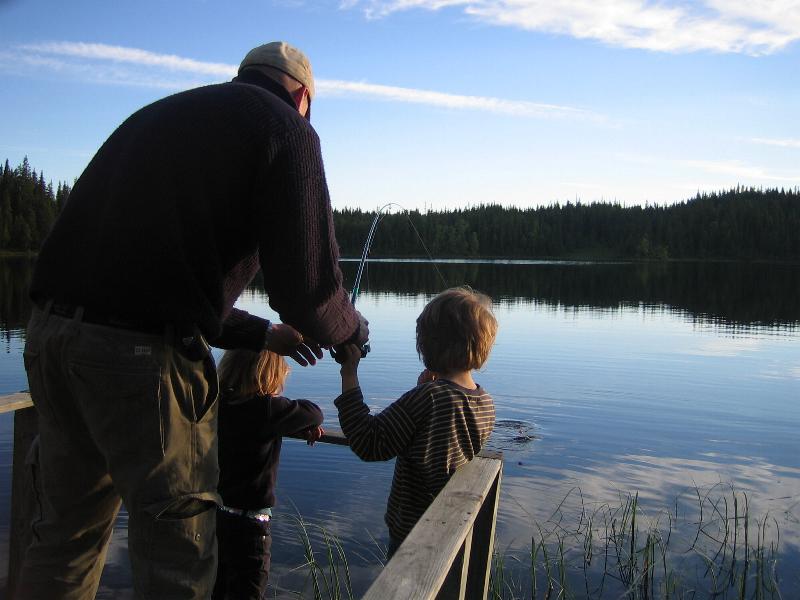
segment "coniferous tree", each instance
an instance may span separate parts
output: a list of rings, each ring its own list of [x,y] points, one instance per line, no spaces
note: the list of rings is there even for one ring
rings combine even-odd
[[[503,258],[588,258],[800,260],[800,189],[760,189],[738,185],[726,192],[698,193],[689,200],[666,206],[647,204],[626,207],[617,202],[582,203],[577,201],[524,209],[488,204],[450,210],[422,212],[417,210],[383,215],[372,245],[371,256],[396,257],[417,256]],[[35,171],[26,156],[19,166],[12,169],[7,159],[0,169],[0,249],[33,250],[39,248],[69,197],[70,186],[60,181],[54,191],[52,183],[46,183],[44,173]],[[343,256],[359,257],[376,213],[357,209],[335,211],[337,238]]]
[[[383,216],[372,246],[371,256],[426,256],[426,251],[416,234],[417,230],[433,257],[559,258],[726,259],[765,259],[800,260],[800,190],[738,188],[718,193],[699,193],[690,200],[667,206],[646,205],[625,207],[618,203],[566,203],[527,209],[486,205],[454,210],[389,214]],[[375,213],[347,209],[335,213],[337,236],[344,256],[359,256]]]
[[[26,251],[38,249],[51,228],[60,209],[51,183],[46,183],[43,171],[37,172],[31,166],[26,156],[16,169],[11,168],[7,159],[0,169],[0,250],[9,250]],[[69,191],[69,186],[59,184],[59,192],[61,204],[65,201]]]

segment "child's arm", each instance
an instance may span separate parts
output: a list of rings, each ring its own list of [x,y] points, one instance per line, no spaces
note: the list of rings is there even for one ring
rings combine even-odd
[[[340,347],[337,358],[341,365],[340,372],[342,383],[342,394],[352,389],[360,387],[357,371],[361,356],[361,351],[353,344]]]
[[[347,437],[351,448],[362,460],[371,461],[388,460],[400,454],[407,448],[415,433],[417,419],[424,409],[424,393],[417,388],[407,393],[377,415],[370,415],[369,407],[365,404],[358,382],[357,370],[361,355],[360,349],[353,345],[348,345],[339,350],[342,354],[341,359],[342,393],[334,402],[339,411],[339,419],[344,433]]]
[[[313,428],[317,428],[322,424],[323,416],[321,409],[313,402],[306,400],[292,400],[279,396],[273,396],[268,399],[268,413],[265,422],[266,435],[277,437],[300,433]]]

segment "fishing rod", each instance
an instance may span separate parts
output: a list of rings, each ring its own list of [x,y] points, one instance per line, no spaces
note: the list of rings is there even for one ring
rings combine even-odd
[[[423,247],[428,257],[431,261],[443,283],[447,288],[447,283],[424,242],[420,234],[409,215],[409,211],[397,203],[388,203],[378,209],[370,227],[362,252],[353,287],[351,294],[351,303],[355,306],[360,290],[361,281],[365,268],[378,224],[385,215],[385,210],[393,206],[400,208],[405,214],[416,235]],[[362,358],[368,354],[371,349],[368,339],[361,347]]]
[[[363,248],[362,254],[351,295],[351,302],[354,306],[360,290],[361,280],[376,229],[378,224],[383,217],[383,211],[392,206],[400,206],[393,203],[389,203],[378,209],[369,230],[367,238]]]
[[[353,289],[351,293],[351,303],[355,306],[360,290],[360,285],[362,277],[377,226],[383,215],[383,211],[394,204],[389,203],[378,209],[369,230],[367,238],[362,251],[362,255],[354,282]],[[371,349],[368,339],[360,348],[362,357],[366,357]]]

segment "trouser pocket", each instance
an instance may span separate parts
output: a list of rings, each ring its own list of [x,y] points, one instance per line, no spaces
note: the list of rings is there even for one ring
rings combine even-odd
[[[184,598],[206,598],[211,593],[216,572],[216,494],[199,493],[181,496],[166,502],[147,506],[143,512],[131,516],[129,527],[129,548],[134,569],[134,587],[143,598],[168,598],[178,600]]]
[[[55,409],[51,404],[48,392],[48,387],[42,365],[43,359],[40,351],[31,349],[27,344],[23,352],[24,367],[27,375],[29,389],[34,406],[40,418],[48,422],[54,427],[59,428],[59,423],[55,413]]]
[[[163,459],[165,439],[163,408],[161,404],[161,371],[157,365],[136,367],[89,363],[84,361],[73,361],[70,365],[71,380],[81,400],[85,419],[100,449],[113,448],[114,455],[136,456],[138,462],[144,465],[154,464]],[[112,464],[115,457],[107,456]]]

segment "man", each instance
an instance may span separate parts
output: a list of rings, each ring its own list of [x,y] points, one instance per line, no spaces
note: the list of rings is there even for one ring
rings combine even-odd
[[[305,54],[283,42],[273,42],[248,52],[234,81],[179,93],[142,108],[126,120],[101,147],[76,184],[39,256],[30,293],[35,304],[24,354],[31,393],[39,415],[40,453],[36,474],[41,492],[41,516],[33,522],[34,541],[28,550],[18,588],[19,599],[94,598],[113,522],[123,500],[129,513],[129,545],[136,598],[207,598],[214,582],[217,466],[216,447],[216,372],[205,340],[220,347],[268,348],[306,365],[322,357],[319,346],[367,340],[367,322],[355,311],[343,289],[329,199],[317,135],[307,120],[314,93],[313,75]],[[270,303],[287,325],[271,324],[232,306],[261,266]]]

